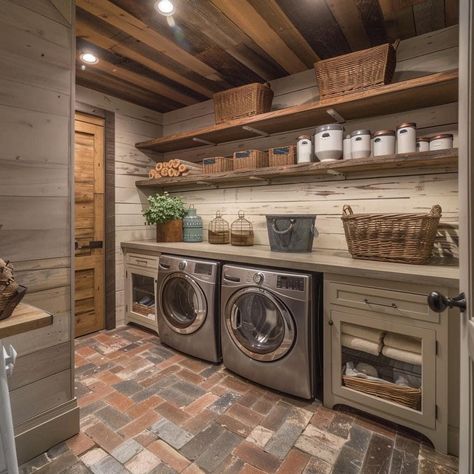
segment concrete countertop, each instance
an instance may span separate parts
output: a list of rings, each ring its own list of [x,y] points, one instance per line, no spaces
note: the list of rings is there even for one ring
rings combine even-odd
[[[299,270],[328,273],[333,273],[372,278],[434,285],[432,290],[442,287],[458,288],[459,282],[459,268],[454,265],[416,265],[392,263],[353,259],[346,251],[330,251],[316,250],[311,253],[286,253],[272,252],[269,247],[258,245],[247,247],[242,247],[227,245],[214,245],[206,242],[198,243],[177,242],[173,243],[159,243],[152,241],[132,241],[121,243],[122,248],[127,251],[133,251],[163,253],[241,263],[274,267],[291,270]]]

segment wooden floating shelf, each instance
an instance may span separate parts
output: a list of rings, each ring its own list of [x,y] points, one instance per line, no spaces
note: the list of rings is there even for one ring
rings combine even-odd
[[[351,174],[384,171],[394,171],[419,168],[424,169],[428,168],[432,170],[439,169],[457,170],[458,154],[458,149],[410,153],[373,158],[346,160],[342,160],[334,162],[318,162],[277,167],[269,167],[250,170],[241,170],[210,174],[194,175],[172,178],[148,179],[137,181],[136,186],[140,187],[165,188],[174,188],[194,185],[199,186],[215,186],[227,183],[243,183],[250,184],[260,181],[269,181],[273,179],[323,175],[330,176],[343,176]]]
[[[0,339],[12,336],[51,325],[53,322],[53,316],[45,311],[24,303],[20,303],[15,309],[10,317],[0,321]]]
[[[138,149],[160,152],[169,152],[245,139],[316,126],[335,121],[334,116],[340,115],[345,121],[374,116],[390,114],[458,101],[458,70],[452,70],[378,87],[365,91],[308,104],[304,104],[262,114],[252,117],[230,121],[220,124],[167,136],[135,144]]]

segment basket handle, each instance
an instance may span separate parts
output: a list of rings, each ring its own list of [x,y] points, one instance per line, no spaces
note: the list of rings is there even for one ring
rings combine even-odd
[[[353,211],[350,205],[344,205],[343,208],[343,215],[353,215]]]
[[[393,47],[396,52],[398,48],[401,40],[399,39],[401,38],[397,38],[393,43],[392,46]]]
[[[263,84],[263,85],[268,88],[271,89],[271,86],[270,81],[269,83],[268,81]]]
[[[436,217],[441,217],[442,211],[442,209],[440,205],[435,205],[431,208],[430,215]]]
[[[276,219],[273,219],[272,224],[272,228],[275,233],[281,235],[285,234],[291,231],[293,228],[295,224],[295,220],[294,219],[290,219],[290,225],[284,230],[278,230],[276,227]]]

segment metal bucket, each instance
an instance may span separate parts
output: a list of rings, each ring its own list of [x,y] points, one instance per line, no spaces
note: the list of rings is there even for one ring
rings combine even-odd
[[[279,252],[311,252],[313,244],[314,237],[318,235],[315,225],[316,215],[312,214],[293,215],[290,214],[286,215],[266,215],[268,233],[271,250]]]

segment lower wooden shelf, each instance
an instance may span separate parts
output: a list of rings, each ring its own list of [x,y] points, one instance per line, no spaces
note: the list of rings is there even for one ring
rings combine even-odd
[[[24,303],[20,303],[15,309],[10,317],[0,321],[0,339],[16,335],[21,333],[51,325],[53,321],[53,316],[45,311]]]
[[[150,179],[140,180],[135,183],[139,187],[158,188],[162,189],[184,187],[192,185],[203,186],[222,185],[234,183],[244,183],[249,184],[259,181],[268,181],[280,178],[286,178],[323,175],[332,176],[343,176],[352,174],[368,172],[373,173],[380,171],[385,173],[391,170],[395,172],[405,169],[432,169],[457,170],[458,154],[458,149],[443,150],[391,155],[382,157],[346,160],[341,160],[333,162],[317,162],[276,167],[270,167],[247,170],[239,170],[212,174],[192,175],[172,178]]]

